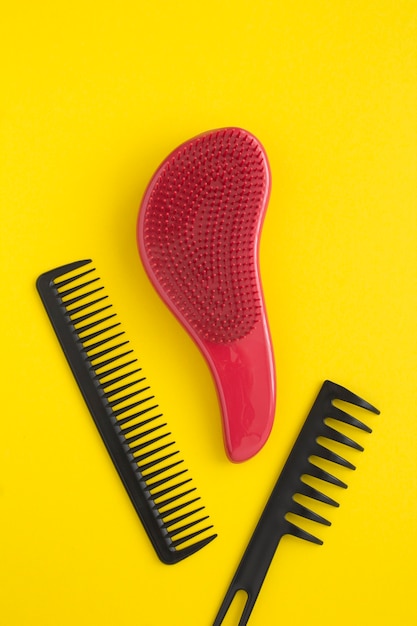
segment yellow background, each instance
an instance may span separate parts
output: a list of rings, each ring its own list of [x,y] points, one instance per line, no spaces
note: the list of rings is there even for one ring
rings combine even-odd
[[[417,5],[413,0],[173,1],[34,2],[18,0],[2,10],[1,24],[1,342],[0,531],[0,622],[6,626],[189,626],[211,624],[272,486],[323,380],[328,377],[368,399],[382,411],[380,417],[364,417],[375,432],[360,437],[366,452],[349,456],[359,468],[347,475],[348,491],[337,491],[341,508],[327,511],[333,526],[317,528],[322,548],[288,537],[279,547],[252,616],[251,625],[369,626],[416,625],[415,586],[417,499],[416,477],[417,395],[417,191]],[[139,261],[135,239],[136,212],[147,183],[162,159],[180,143],[205,130],[228,125],[242,126],[257,136],[266,147],[272,170],[273,190],[261,241],[261,268],[275,350],[279,391],[275,426],[268,444],[256,458],[242,465],[231,465],[223,451],[218,405],[210,374],[198,350],[152,290]],[[35,290],[35,277],[52,267],[84,257],[92,257],[179,446],[219,537],[207,548],[174,567],[159,563],[136,517],[79,394]]]

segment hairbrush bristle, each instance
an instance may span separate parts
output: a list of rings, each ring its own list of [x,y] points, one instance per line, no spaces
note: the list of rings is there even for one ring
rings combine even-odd
[[[260,302],[255,269],[256,240],[259,227],[259,216],[268,182],[264,155],[258,143],[244,131],[234,128],[203,135],[188,143],[186,149],[179,149],[162,170],[150,193],[143,225],[145,251],[151,261],[154,274],[163,289],[194,331],[206,340],[214,342],[231,342],[246,336],[254,327],[260,316]]]

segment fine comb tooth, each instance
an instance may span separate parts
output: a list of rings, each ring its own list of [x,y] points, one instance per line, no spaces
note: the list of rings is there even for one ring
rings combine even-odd
[[[139,422],[134,421],[134,423],[128,426],[126,426],[122,429],[122,433],[128,441],[132,440],[127,435],[133,431],[137,430],[140,426],[141,427],[145,426],[151,423],[157,419],[162,417],[162,414],[157,414]],[[131,415],[129,419],[134,419]],[[120,425],[121,420],[117,423]],[[155,406],[151,409],[156,408]]]
[[[164,497],[170,493],[191,482],[191,478],[187,479],[179,482],[153,494],[152,495],[153,499],[156,501],[160,498]]]
[[[144,476],[143,477],[146,482],[174,468],[183,463],[183,459],[181,459],[177,461],[169,464],[170,465],[164,466],[152,472],[148,473]]]
[[[93,279],[92,279],[81,284],[70,288],[71,289],[63,290],[59,289],[59,294],[62,299],[63,299],[72,294],[73,293],[75,293],[81,289],[86,287],[98,281],[100,279],[97,277]],[[65,303],[67,306],[69,303],[67,300]]]
[[[95,371],[101,370],[103,367],[107,367],[107,366],[128,355],[133,353],[133,350],[129,350],[124,352],[120,354],[116,354],[116,355],[104,361],[98,363],[94,365]]]
[[[167,461],[179,453],[173,448],[175,441],[169,440],[171,435],[156,403],[140,367],[131,366],[138,361],[132,357],[133,349],[125,349],[129,341],[120,341],[125,331],[114,331],[120,326],[115,313],[108,312],[112,304],[100,304],[109,297],[96,295],[104,289],[93,274],[95,268],[77,271],[92,261],[87,260],[69,264],[41,275],[37,281],[37,288],[49,317],[92,416],[117,470],[159,558],[166,564],[176,563],[199,550],[215,538],[216,534],[207,532],[213,527],[206,524],[207,516],[201,516],[202,507],[193,506],[200,497],[188,497],[196,490],[186,468],[176,469],[184,460]],[[172,515],[178,511],[183,511],[173,519]]]
[[[53,270],[50,274],[53,281],[54,279],[54,284],[58,291],[63,287],[95,271],[95,268],[91,268],[81,273],[63,280],[58,280],[60,281],[55,280]],[[68,273],[74,269],[75,269],[75,266],[81,267],[83,265],[87,264],[91,262],[90,260],[84,260],[86,261],[77,262],[67,265],[65,273]],[[74,267],[71,267],[72,264]]]
[[[114,407],[150,389],[150,388],[151,387],[147,386],[136,391],[129,393],[110,402],[109,401],[109,406]],[[134,382],[129,385],[124,387],[130,387],[134,384],[136,384],[136,382]],[[116,394],[112,392],[109,396],[112,397]]]
[[[150,440],[145,442],[129,448],[129,452],[133,454],[139,451],[143,450],[147,448],[151,445],[160,441],[171,435],[171,433],[163,433],[163,434],[157,437],[155,437]]]
[[[130,388],[139,383],[143,382],[145,379],[143,376],[142,378],[136,379],[119,387],[111,389],[106,393],[108,398],[112,397]],[[108,381],[102,387],[106,389],[116,383],[126,379],[128,377],[140,371],[140,369],[137,369],[132,372],[125,374],[116,380]]]
[[[83,342],[85,351],[88,353],[100,347],[121,336],[125,334],[123,330],[121,332],[114,334],[99,341],[94,343],[87,346],[85,345],[86,341],[84,339]],[[96,355],[92,355],[92,357],[96,357]],[[114,349],[116,348],[112,348],[110,349]]]
[[[165,450],[175,444],[173,443],[176,443],[172,441],[168,443],[155,449],[149,450],[146,452],[134,457],[134,461],[139,464],[140,463],[144,460],[148,459],[154,455]]]
[[[125,437],[126,441],[129,445],[155,432],[166,426],[166,423],[162,423],[164,424],[159,424],[145,431],[136,434],[130,435],[129,437],[125,436],[129,433],[124,432],[126,431],[124,429],[123,434]],[[129,451],[133,452],[132,447]],[[137,426],[135,426],[135,430],[137,430]]]
[[[115,317],[116,317],[116,313],[113,313],[100,319],[81,327],[77,327],[76,331],[78,335],[79,336],[85,332],[111,319]],[[78,340],[81,342],[85,340],[80,338]]]
[[[80,343],[84,344],[84,347],[86,347],[85,344],[99,336],[116,328],[120,326],[120,322],[111,325],[103,328],[95,332],[78,339]],[[96,322],[93,324],[97,325],[103,322],[103,320],[98,321],[100,322]],[[78,329],[78,330],[78,335],[82,334],[80,329]],[[89,349],[91,349],[90,346]]]
[[[127,367],[137,362],[137,359],[131,359],[131,360],[124,363],[118,365],[108,370],[103,371],[99,375],[96,370],[96,377],[101,381],[109,376],[113,375],[115,373],[120,371],[126,367]],[[112,383],[103,382],[102,385],[103,389],[105,389],[107,385]]]
[[[200,501],[200,497],[196,497],[188,500],[166,510],[162,513],[158,513],[160,518],[165,520],[166,527],[169,527],[170,519],[168,522],[166,519],[187,507],[192,505]],[[199,507],[196,511],[203,509],[205,507]],[[184,515],[188,516],[188,512]]]
[[[89,302],[85,303],[84,304],[74,308],[75,309],[68,310],[67,308],[67,314],[71,315],[76,315],[80,312],[85,310],[97,304],[102,301],[107,299],[109,297],[106,295]],[[95,311],[90,313],[90,315],[94,315],[98,313],[98,311]],[[65,303],[62,303],[62,307],[66,307]],[[77,322],[79,321],[78,317],[75,321]]]
[[[138,401],[127,406],[121,408],[117,410],[113,410],[113,414],[116,418],[124,413],[128,412],[128,411],[137,407],[152,399],[153,399],[154,396],[149,396],[147,397],[142,399]]]
[[[169,498],[159,502],[158,505],[159,510],[160,510],[173,503],[183,498],[191,493],[195,492],[195,488],[191,488],[176,495],[174,495]],[[162,518],[165,514],[166,513],[162,512],[161,516]]]
[[[73,310],[68,308],[74,304],[83,300],[98,292],[104,289],[103,285],[97,288],[85,293],[83,293],[70,299],[63,300],[63,303],[69,312]],[[80,288],[86,285],[83,285],[78,288],[74,288],[69,291],[74,293],[77,289],[77,292]],[[68,291],[63,293],[65,294],[60,293],[60,297],[63,298],[64,294],[68,295]],[[93,280],[89,282],[94,282]],[[94,279],[97,280],[99,279]]]
[[[149,484],[147,481],[147,486],[150,491],[151,491],[171,481],[187,472],[187,470],[185,469],[168,476],[167,476]],[[170,491],[172,490],[170,487]],[[148,481],[148,476],[147,479]]]
[[[175,526],[184,520],[189,518],[190,516],[198,513],[204,510],[206,508],[203,506],[201,506],[190,510],[183,514],[165,521],[165,525],[168,529],[173,526]],[[206,515],[204,519],[205,519],[209,518]],[[166,518],[167,516],[168,515],[163,516]]]
[[[171,538],[177,536],[186,531],[196,526],[202,522],[207,520],[209,516],[203,516],[201,517],[188,523],[178,527],[170,531]],[[187,536],[180,539],[181,542],[190,538],[190,535]],[[200,531],[199,529],[198,534],[200,534],[201,530]],[[191,535],[195,537],[195,534]]]
[[[85,314],[74,319],[72,317],[71,320],[74,326],[91,318],[113,307],[109,304],[105,306],[91,312]],[[93,324],[99,324],[103,320],[98,320],[98,321]]]
[[[129,343],[128,341],[124,341],[119,343],[114,346],[112,346],[92,355],[89,355],[89,359],[92,364],[95,364],[97,360],[107,355],[121,347],[125,346]],[[88,347],[87,351],[91,350]],[[97,365],[102,365],[101,363]]]
[[[179,454],[179,453],[178,449],[157,459],[153,459],[153,460],[145,464],[139,465],[137,466],[136,471],[142,473],[154,467],[159,463],[161,463]],[[146,481],[146,479],[147,473],[144,477]]]
[[[199,536],[203,533],[208,531],[212,529],[214,527],[211,525],[209,525],[197,531],[179,539],[171,541],[176,548],[184,543],[189,541]]]
[[[123,418],[118,419],[118,425],[120,426],[124,426],[133,420],[137,420],[136,419],[145,415],[151,411],[158,408],[158,405],[152,405],[142,409],[142,410],[131,415],[129,415]],[[160,417],[162,416],[158,414],[156,417]],[[125,430],[123,427],[123,432],[124,434]],[[136,429],[136,424],[135,427]]]

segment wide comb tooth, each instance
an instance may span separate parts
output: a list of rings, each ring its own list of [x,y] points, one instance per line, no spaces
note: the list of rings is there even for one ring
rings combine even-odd
[[[286,532],[296,537],[310,542],[318,545],[322,545],[323,541],[310,533],[299,527],[295,524],[291,522],[287,521],[287,528]]]
[[[339,408],[333,405],[330,413],[331,417],[338,421],[348,424],[371,434],[372,429],[364,423],[348,413]]]
[[[309,520],[325,525],[330,526],[332,523],[325,518],[308,508],[298,502],[294,501],[291,506],[291,512],[295,514],[303,517]]]
[[[357,395],[353,393],[349,390],[331,381],[325,381],[324,386],[327,386],[331,392],[333,396],[333,400],[341,400],[357,406],[377,414],[381,413],[378,409],[362,398]]]
[[[333,484],[342,488],[347,488],[347,484],[342,481],[338,478],[329,473],[316,465],[310,461],[310,467],[308,471],[308,474],[319,479],[329,483]]]
[[[339,503],[325,494],[308,484],[303,482],[302,486],[299,490],[300,493],[321,502],[335,507],[339,507]]]
[[[333,428],[327,424],[325,424],[325,430],[323,434],[324,436],[329,438],[337,442],[345,445],[359,451],[363,451],[365,449],[361,445],[344,434]]]
[[[318,453],[321,458],[325,459],[352,470],[356,469],[354,465],[343,457],[337,454],[333,451],[326,447],[320,443],[318,443]]]

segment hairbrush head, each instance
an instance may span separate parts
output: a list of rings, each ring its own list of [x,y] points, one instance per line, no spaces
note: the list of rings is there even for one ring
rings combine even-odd
[[[240,128],[226,128],[205,133],[183,144],[168,156],[152,178],[142,202],[138,222],[138,244],[142,260],[152,283],[162,298],[197,343],[208,361],[216,383],[222,410],[226,451],[232,461],[242,461],[254,455],[264,444],[271,430],[275,408],[275,378],[272,349],[266,316],[259,272],[258,249],[260,231],[269,196],[270,173],[265,152],[254,136]]]

